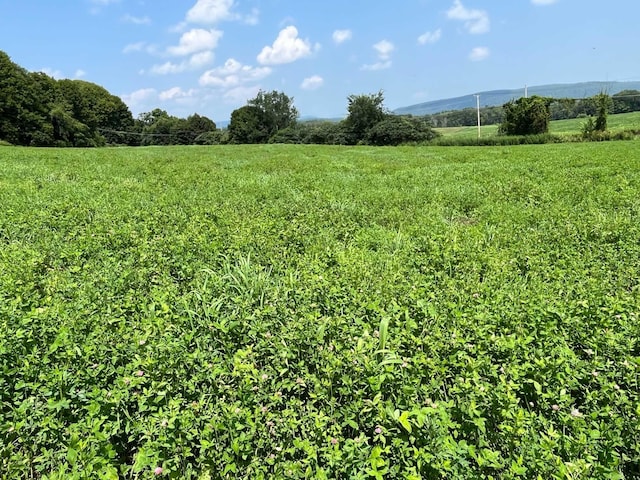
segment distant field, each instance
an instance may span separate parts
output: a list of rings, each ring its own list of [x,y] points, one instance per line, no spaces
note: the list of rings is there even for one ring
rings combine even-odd
[[[608,129],[614,132],[626,129],[640,129],[640,112],[633,112],[624,114],[610,115],[608,118]],[[575,119],[552,121],[550,124],[550,133],[562,135],[565,134],[580,134],[586,119],[582,118],[580,119]],[[477,126],[470,126],[466,127],[457,127],[439,128],[434,129],[446,136],[454,136],[464,138],[475,138],[477,135]],[[486,126],[481,126],[481,136],[492,136],[497,134],[498,129],[498,125],[488,125]]]
[[[468,478],[640,478],[640,161],[637,141],[512,147],[458,148],[421,147],[393,148],[294,146],[285,145],[69,150],[4,148],[0,161],[0,479],[201,479],[342,478],[405,479]]]

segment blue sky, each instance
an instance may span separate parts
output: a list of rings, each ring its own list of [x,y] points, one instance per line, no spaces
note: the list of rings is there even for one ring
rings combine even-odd
[[[43,71],[57,78],[79,78],[99,84],[123,98],[135,115],[158,107],[183,117],[196,112],[218,121],[228,119],[231,112],[241,106],[259,90],[280,90],[293,97],[302,116],[333,117],[345,115],[347,95],[385,91],[385,105],[391,109],[427,101],[469,94],[480,91],[545,84],[601,80],[615,81],[640,80],[639,28],[640,1],[550,0],[59,0],[0,0],[0,46],[15,62],[31,71]]]

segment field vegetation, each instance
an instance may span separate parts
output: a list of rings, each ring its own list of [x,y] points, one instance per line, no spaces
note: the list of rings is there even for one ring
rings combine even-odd
[[[552,120],[549,124],[549,133],[566,141],[582,139],[581,135],[587,119],[586,117],[560,120]],[[629,132],[636,136],[640,134],[640,112],[614,114],[607,117],[608,122],[607,129],[612,135],[621,134],[624,132]],[[434,128],[434,130],[443,136],[444,140],[449,139],[471,140],[477,138],[477,126],[461,126],[457,127]],[[498,135],[499,125],[481,125],[481,137],[488,138],[494,137]]]
[[[295,478],[426,479],[449,478],[631,479],[640,477],[640,170],[637,141],[486,148],[285,146],[281,145],[97,149],[3,148],[0,164],[0,478],[84,479],[151,478],[223,479]]]

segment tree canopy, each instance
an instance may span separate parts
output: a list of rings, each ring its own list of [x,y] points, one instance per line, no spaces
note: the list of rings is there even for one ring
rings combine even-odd
[[[174,117],[159,108],[143,114],[135,120],[126,104],[117,96],[110,94],[105,88],[87,81],[66,79],[56,80],[41,72],[30,73],[13,62],[7,54],[0,50],[0,139],[15,145],[88,147],[109,144],[150,145],[193,144],[203,140],[203,135],[216,131],[216,124],[206,117],[194,114],[185,119]]]
[[[364,139],[368,131],[384,119],[387,114],[384,104],[384,96],[382,90],[374,94],[364,95],[351,95],[347,98],[348,102],[348,115],[345,122],[348,129],[355,139],[360,140]]]
[[[232,112],[229,128],[229,138],[232,143],[265,143],[278,132],[294,125],[299,114],[293,103],[293,99],[282,92],[275,91],[267,92],[260,90],[255,98],[249,100],[246,105],[237,109]]]

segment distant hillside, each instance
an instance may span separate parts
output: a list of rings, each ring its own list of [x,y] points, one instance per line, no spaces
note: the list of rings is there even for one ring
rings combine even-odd
[[[528,96],[537,95],[558,98],[583,98],[592,96],[604,91],[611,95],[624,90],[640,90],[640,82],[585,82],[570,84],[556,84],[528,87]],[[393,111],[397,114],[426,115],[438,113],[443,111],[458,110],[476,106],[476,100],[472,93],[464,96],[427,102],[399,108]],[[498,106],[525,95],[525,88],[520,89],[479,92],[481,106]]]

